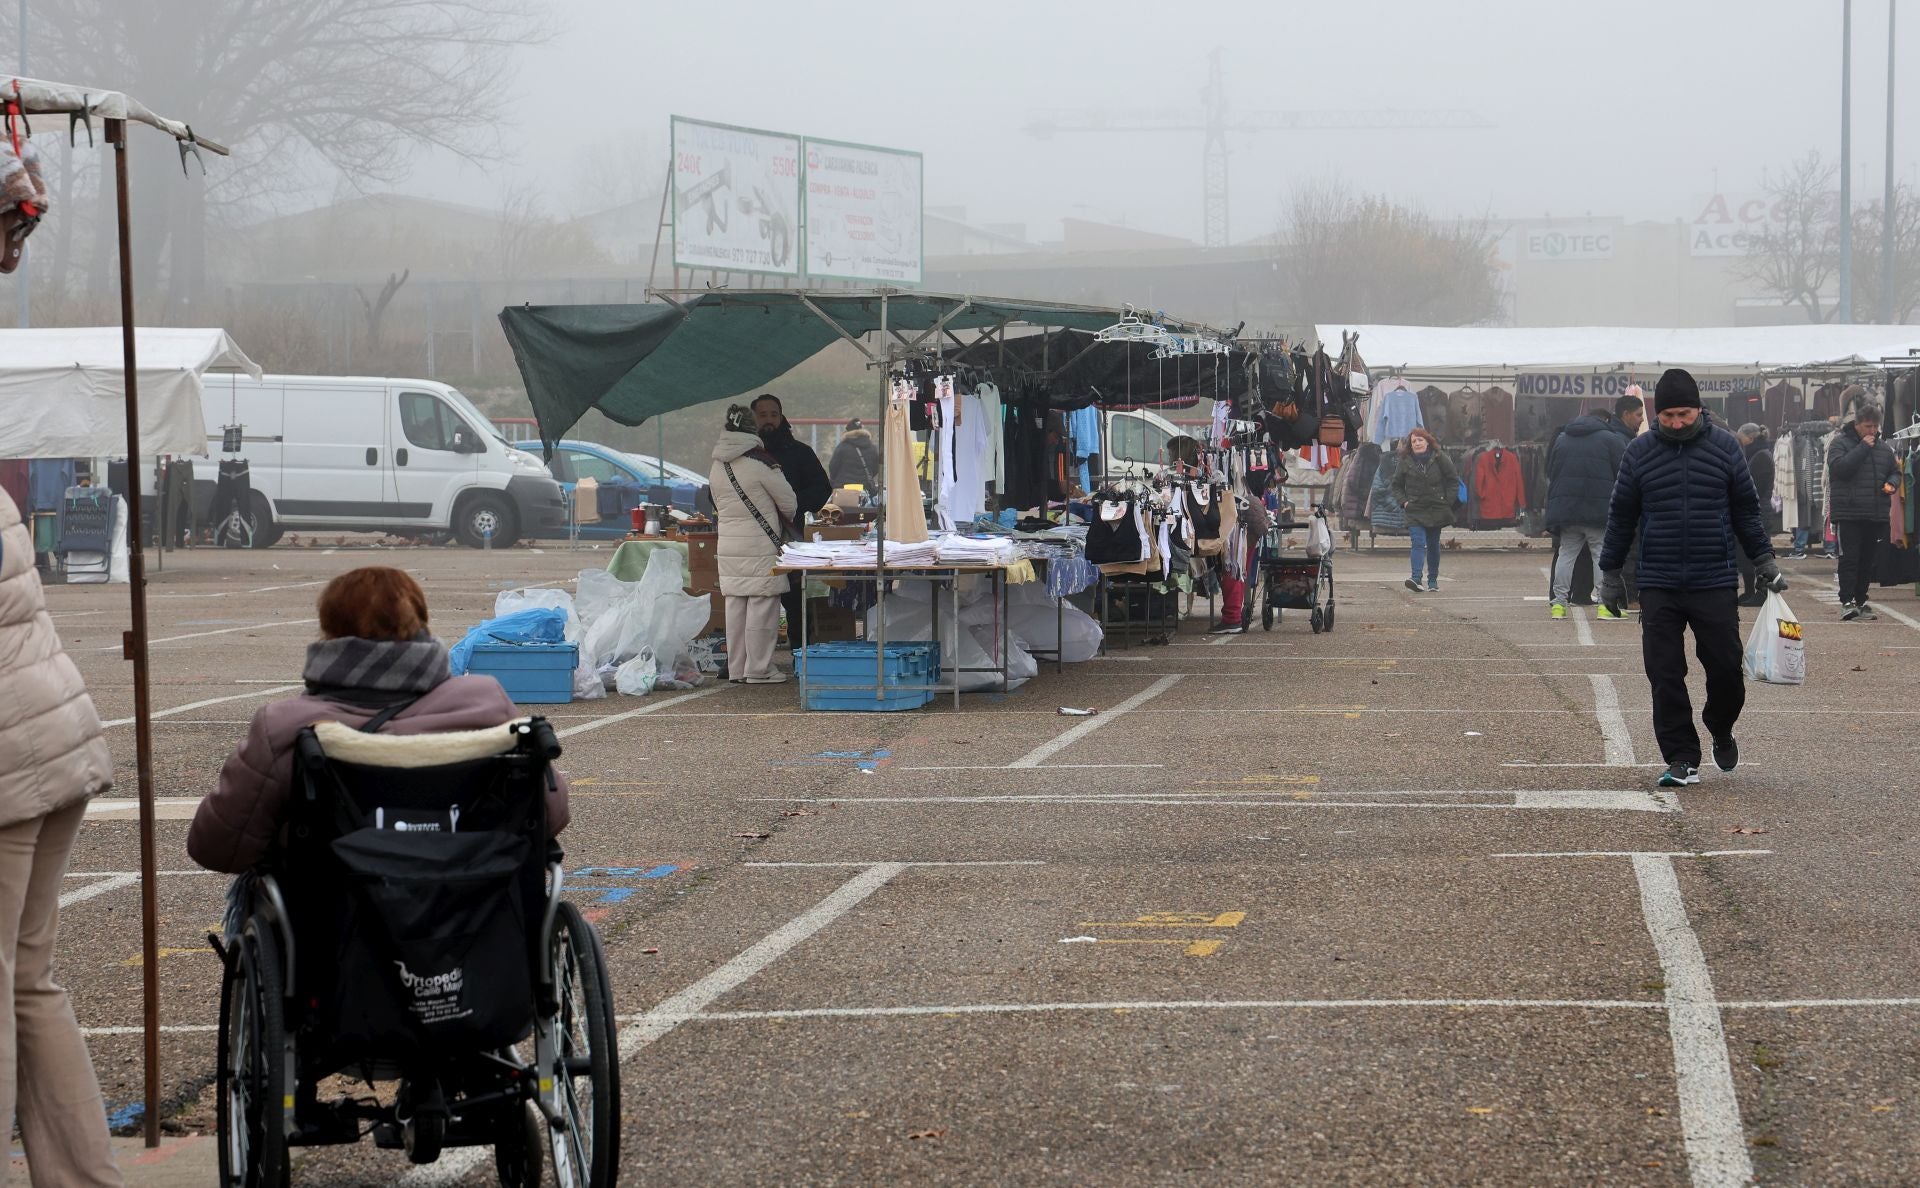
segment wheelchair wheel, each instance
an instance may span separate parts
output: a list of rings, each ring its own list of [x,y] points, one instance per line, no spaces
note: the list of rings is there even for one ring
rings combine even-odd
[[[554,1073],[562,1087],[563,1125],[551,1131],[555,1178],[562,1188],[612,1188],[618,1175],[619,1099],[615,1020],[609,980],[599,939],[573,903],[564,901],[558,908],[552,954],[559,997],[559,1042],[561,1066]]]
[[[538,1111],[530,1106],[522,1106],[501,1119],[499,1137],[494,1146],[496,1171],[502,1188],[542,1188],[544,1128]]]
[[[292,1096],[286,1078],[283,976],[276,934],[270,924],[257,917],[247,923],[223,978],[217,1044],[217,1122],[220,1183],[225,1188],[280,1188],[288,1182],[289,1167],[285,1128],[285,1104]]]
[[[1263,630],[1270,632],[1273,628],[1276,612],[1272,602],[1268,601],[1263,605],[1261,618]]]

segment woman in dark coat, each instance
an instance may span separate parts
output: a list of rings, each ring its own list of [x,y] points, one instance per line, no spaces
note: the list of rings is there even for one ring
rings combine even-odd
[[[1405,585],[1418,593],[1423,567],[1426,575],[1426,591],[1438,591],[1441,529],[1454,523],[1454,504],[1460,481],[1454,465],[1440,449],[1437,439],[1424,428],[1413,429],[1408,437],[1409,453],[1393,476],[1392,490],[1405,508],[1411,537],[1411,575]]]

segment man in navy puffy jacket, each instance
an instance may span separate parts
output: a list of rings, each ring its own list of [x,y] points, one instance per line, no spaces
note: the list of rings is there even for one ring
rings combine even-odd
[[[1651,687],[1655,730],[1667,768],[1658,781],[1663,787],[1697,783],[1702,753],[1686,683],[1685,632],[1690,626],[1706,677],[1707,699],[1701,716],[1712,738],[1714,762],[1722,771],[1733,771],[1739,755],[1733,732],[1745,698],[1737,598],[1739,579],[1738,549],[1744,547],[1763,586],[1784,589],[1748,465],[1735,435],[1715,425],[1702,407],[1696,382],[1687,371],[1671,368],[1660,377],[1655,393],[1656,431],[1639,436],[1627,449],[1613,491],[1601,558],[1601,600],[1617,609],[1624,596],[1620,571],[1637,530],[1640,542],[1638,578],[1642,608],[1643,662]]]

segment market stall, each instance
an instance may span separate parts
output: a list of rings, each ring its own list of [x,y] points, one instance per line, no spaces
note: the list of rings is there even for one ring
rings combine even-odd
[[[911,553],[928,542],[929,517],[945,531],[1055,529],[1076,495],[1070,471],[1107,451],[1100,439],[1098,409],[1212,402],[1225,423],[1255,382],[1244,351],[1211,328],[1125,310],[882,289],[655,292],[660,303],[641,306],[507,308],[500,317],[524,376],[544,443],[553,444],[590,407],[624,423],[759,388],[837,340],[852,344],[878,375],[877,420],[882,427],[872,565],[859,567],[873,585],[874,696],[880,698],[889,588],[908,565],[938,564],[945,575],[960,563]],[[1087,587],[1056,582],[1054,575],[1085,576],[1088,565],[1063,556],[1057,566],[1042,558],[1050,596],[1061,597]],[[1136,533],[1128,565],[1152,565],[1171,577],[1170,555]],[[1015,560],[987,564],[1002,619]],[[1198,482],[1202,459],[1156,459],[1156,470],[1180,471],[1183,482]],[[993,654],[992,671],[1004,682],[1013,656],[1004,648]],[[916,457],[928,458],[925,496]],[[815,568],[799,557],[785,566],[796,571]]]
[[[1396,460],[1393,447],[1415,426],[1433,432],[1454,461],[1467,487],[1461,526],[1469,530],[1514,529],[1537,536],[1545,497],[1545,462],[1553,437],[1573,416],[1612,409],[1615,399],[1647,390],[1667,367],[1693,372],[1708,407],[1730,427],[1751,423],[1765,427],[1777,441],[1795,435],[1810,439],[1829,417],[1842,415],[1843,392],[1856,383],[1879,397],[1897,396],[1888,382],[1889,367],[1911,362],[1920,345],[1920,326],[1824,325],[1680,329],[1613,327],[1523,328],[1322,325],[1321,338],[1355,337],[1369,377],[1366,440],[1336,502],[1351,535],[1405,532],[1387,490]],[[1888,399],[1890,419],[1899,406]]]

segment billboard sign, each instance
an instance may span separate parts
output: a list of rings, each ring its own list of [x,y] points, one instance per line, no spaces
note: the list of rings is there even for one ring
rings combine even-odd
[[[805,142],[806,273],[812,277],[917,284],[923,280],[923,157],[917,153],[807,138]]]
[[[1744,256],[1748,254],[1757,239],[1778,226],[1787,213],[1777,205],[1775,199],[1765,195],[1729,195],[1721,193],[1702,200],[1698,213],[1689,226],[1689,253],[1696,257]]]
[[[676,267],[720,271],[764,273],[797,278],[802,270],[800,235],[801,139],[795,136],[672,117],[673,258]]]
[[[1530,261],[1556,261],[1609,260],[1614,256],[1616,224],[1603,222],[1524,226],[1519,235],[1523,258]]]

